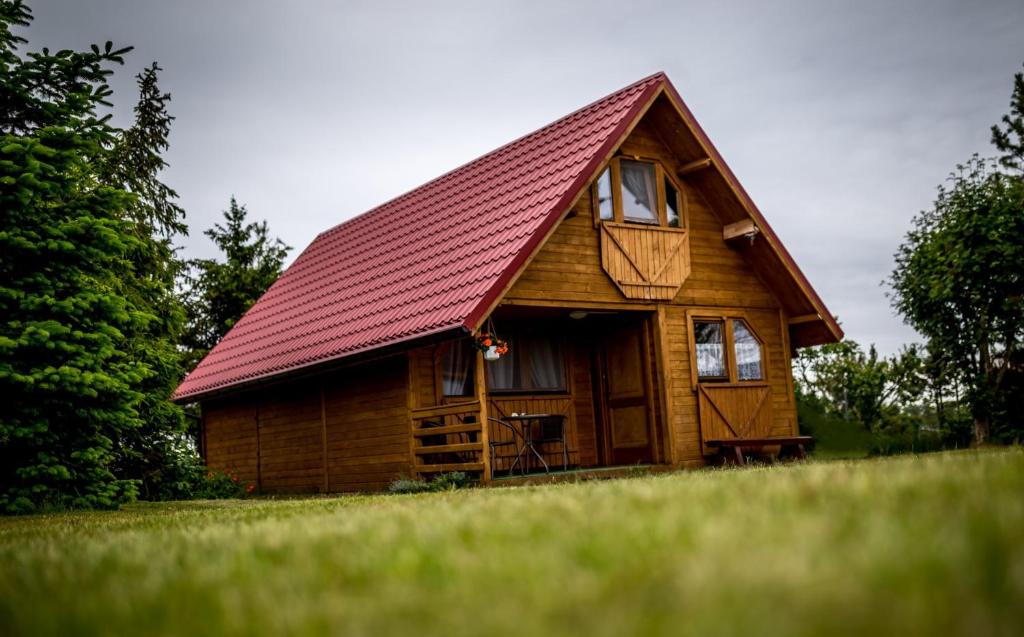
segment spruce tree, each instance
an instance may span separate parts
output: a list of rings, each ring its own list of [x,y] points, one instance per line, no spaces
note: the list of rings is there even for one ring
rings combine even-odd
[[[168,137],[173,119],[167,109],[171,94],[162,92],[158,85],[159,66],[155,62],[137,76],[139,95],[133,126],[118,133],[118,138],[103,164],[104,180],[109,184],[126,189],[134,195],[127,219],[138,241],[129,256],[133,263],[134,276],[123,279],[123,294],[145,313],[146,320],[126,336],[130,356],[145,365],[151,372],[137,388],[144,395],[138,409],[144,426],[127,432],[115,442],[115,473],[139,481],[141,496],[148,499],[188,498],[190,477],[198,457],[187,436],[184,412],[168,398],[183,375],[181,353],[178,347],[184,322],[184,309],[175,292],[175,282],[182,268],[173,245],[174,238],[187,233],[183,210],[177,203],[177,193],[160,179],[161,173],[167,165],[161,154],[168,148]]]
[[[991,129],[993,145],[1004,154],[998,159],[1003,167],[1018,170],[1024,170],[1024,73],[1019,72],[1014,75],[1014,85],[1011,97],[1010,112],[1004,115],[1001,120],[1005,126],[1005,130],[998,125],[993,125]]]
[[[32,511],[44,507],[113,507],[134,496],[134,482],[117,478],[111,471],[114,441],[141,426],[138,408],[143,395],[137,389],[150,372],[129,353],[127,334],[133,334],[147,319],[122,292],[123,281],[135,275],[130,255],[141,246],[126,219],[133,200],[128,191],[97,179],[95,165],[116,141],[115,132],[96,110],[108,105],[110,65],[121,64],[128,48],[115,49],[110,42],[85,52],[67,50],[18,53],[18,48],[28,42],[13,31],[30,24],[31,14],[20,0],[0,3],[0,316],[0,486],[0,511]]]
[[[232,197],[229,208],[224,214],[224,224],[219,223],[204,233],[217,245],[224,257],[223,263],[213,259],[197,259],[189,262],[189,271],[184,283],[186,289],[185,300],[188,319],[182,342],[187,351],[189,368],[195,365],[211,349],[274,282],[280,275],[284,261],[291,248],[278,239],[270,237],[266,221],[259,223],[247,223],[247,210]]]

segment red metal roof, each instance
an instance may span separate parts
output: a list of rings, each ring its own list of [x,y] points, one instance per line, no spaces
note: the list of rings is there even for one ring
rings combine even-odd
[[[396,343],[462,327],[474,329],[509,280],[532,253],[667,78],[660,73],[644,79],[319,235],[179,386],[173,399],[186,401],[233,386],[315,365]]]

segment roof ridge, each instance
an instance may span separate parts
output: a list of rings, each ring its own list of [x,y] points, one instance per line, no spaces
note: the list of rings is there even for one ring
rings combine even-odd
[[[512,146],[530,137],[553,127],[563,121],[570,120],[575,116],[604,102],[647,84],[656,78],[662,81],[668,79],[664,71],[658,71],[631,84],[607,94],[575,110],[568,114],[553,120],[500,146],[459,165],[434,178],[420,184],[355,216],[340,222],[318,234],[316,238],[332,233],[355,221],[366,217],[436,183],[440,182],[454,174],[486,158],[497,155]]]

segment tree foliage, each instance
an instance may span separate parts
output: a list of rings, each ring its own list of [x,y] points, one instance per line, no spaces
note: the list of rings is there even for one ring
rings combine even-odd
[[[190,366],[194,365],[211,349],[274,282],[280,275],[284,261],[290,249],[279,239],[270,237],[267,222],[246,222],[247,210],[232,197],[229,208],[224,214],[224,224],[218,223],[204,233],[217,245],[224,258],[223,262],[213,259],[198,259],[190,261],[188,274],[185,279],[185,301],[188,318],[183,340]]]
[[[830,414],[862,424],[868,431],[877,432],[886,424],[887,419],[919,401],[925,390],[924,362],[919,348],[913,345],[906,347],[897,355],[887,358],[880,358],[873,344],[866,352],[856,341],[848,340],[842,342],[801,350],[794,362],[799,388],[803,396],[813,396]]]
[[[1014,75],[1014,85],[1010,105],[1010,112],[1002,117],[1001,121],[1004,128],[998,124],[992,126],[991,131],[993,145],[1004,154],[998,159],[1003,167],[1019,171],[1024,169],[1024,73],[1019,72]]]
[[[12,30],[29,24],[32,15],[20,1],[0,2],[0,318],[0,483],[0,510],[23,511],[45,506],[112,507],[134,495],[134,483],[115,477],[110,468],[115,439],[141,426],[138,409],[142,396],[137,387],[151,373],[128,353],[126,337],[148,319],[120,292],[122,281],[134,274],[129,254],[140,247],[125,218],[133,200],[129,192],[96,179],[94,163],[115,142],[114,132],[97,110],[111,93],[106,80],[129,49],[116,49],[109,43],[86,52],[44,50],[20,55],[17,48],[27,42]]]
[[[989,436],[993,419],[1009,427],[1006,398],[1019,389],[1008,385],[1016,377],[1011,371],[1021,366],[1021,346],[1024,330],[1024,179],[995,171],[995,162],[974,157],[950,177],[951,186],[940,188],[934,207],[915,216],[912,228],[895,256],[896,266],[890,279],[893,290],[893,305],[915,329],[925,337],[934,351],[941,351],[944,361],[961,369],[966,387],[966,397],[975,423],[975,441],[981,443]]]
[[[103,180],[134,195],[126,218],[138,242],[128,256],[133,264],[133,275],[122,280],[122,292],[147,318],[126,335],[130,355],[151,371],[138,388],[143,397],[138,409],[144,426],[124,433],[116,442],[114,469],[119,476],[138,480],[142,497],[166,499],[184,496],[180,485],[188,481],[181,473],[190,471],[197,455],[188,437],[184,413],[180,407],[170,402],[169,397],[184,373],[179,345],[185,318],[183,307],[176,294],[175,284],[182,268],[172,241],[186,232],[183,209],[176,203],[177,193],[161,181],[161,173],[167,165],[161,154],[168,148],[168,137],[173,119],[166,110],[171,97],[158,87],[159,66],[154,63],[137,76],[139,95],[132,126],[118,133],[116,141],[100,165]]]

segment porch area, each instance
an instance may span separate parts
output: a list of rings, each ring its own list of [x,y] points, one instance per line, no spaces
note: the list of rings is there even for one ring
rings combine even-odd
[[[595,471],[642,466],[647,467],[670,464],[664,409],[657,383],[659,369],[652,312],[512,307],[499,309],[493,317],[494,332],[508,344],[508,352],[495,361],[486,361],[470,337],[421,348],[410,353],[410,451],[415,475],[425,477],[442,472],[461,471],[478,475],[485,483],[492,480],[513,481],[561,475],[581,477]]]

